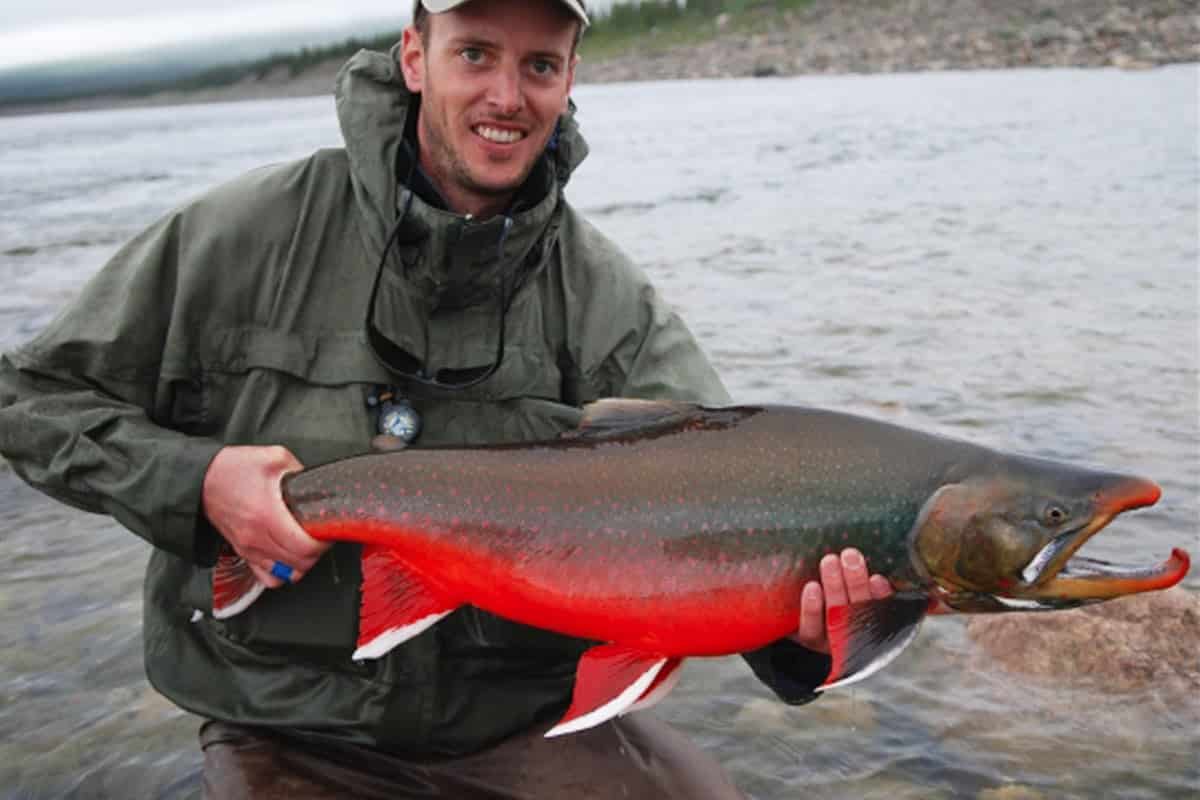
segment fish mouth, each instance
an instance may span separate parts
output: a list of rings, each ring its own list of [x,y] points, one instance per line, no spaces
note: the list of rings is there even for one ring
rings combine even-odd
[[[1136,593],[1167,588],[1180,582],[1190,569],[1190,557],[1183,549],[1174,548],[1169,558],[1157,565],[1127,567],[1096,559],[1074,555],[1086,542],[1124,511],[1153,505],[1161,495],[1161,489],[1151,481],[1130,478],[1097,494],[1096,513],[1085,525],[1057,536],[1032,559],[1022,572],[1022,585],[1010,594],[1013,598],[1041,608],[1070,607]]]

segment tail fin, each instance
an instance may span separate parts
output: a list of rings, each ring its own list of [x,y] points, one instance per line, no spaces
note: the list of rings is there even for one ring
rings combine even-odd
[[[246,609],[256,600],[266,587],[257,580],[246,561],[225,545],[222,549],[212,573],[213,617],[219,619],[231,617]]]

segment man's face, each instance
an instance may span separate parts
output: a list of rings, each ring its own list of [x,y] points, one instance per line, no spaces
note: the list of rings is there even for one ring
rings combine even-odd
[[[487,217],[502,210],[533,168],[567,105],[577,59],[573,52],[577,24],[557,0],[476,0],[430,18],[425,42],[412,26],[403,34],[401,64],[407,88],[422,95],[417,125],[421,166],[455,211]]]

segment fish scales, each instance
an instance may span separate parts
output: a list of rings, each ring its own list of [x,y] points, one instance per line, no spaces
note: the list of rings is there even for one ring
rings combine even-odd
[[[363,588],[356,658],[378,658],[466,604],[515,621],[599,642],[580,657],[571,707],[547,736],[576,732],[662,697],[673,683],[684,657],[729,654],[763,647],[795,631],[803,586],[817,577],[821,556],[855,546],[898,591],[888,598],[825,609],[832,667],[819,692],[863,679],[887,664],[914,639],[920,620],[933,609],[973,613],[1064,608],[1176,585],[1187,574],[1191,559],[1182,549],[1154,568],[1125,568],[1072,556],[1120,513],[1156,503],[1162,490],[1146,479],[1015,455],[844,413],[784,406],[708,409],[685,404],[609,400],[588,406],[581,427],[560,440],[530,444],[417,450],[360,456],[302,471],[284,480],[284,498],[298,521],[315,538],[363,543]],[[239,614],[263,591],[245,561],[226,551],[213,572],[214,616]]]
[[[877,440],[809,437],[809,447],[795,444],[796,424],[820,425],[793,415],[766,413],[747,418],[738,427],[696,430],[669,437],[559,444],[532,448],[439,449],[348,460],[308,474],[289,482],[289,503],[298,519],[315,537],[380,543],[401,549],[412,564],[440,564],[441,579],[476,606],[517,620],[534,616],[551,628],[579,636],[650,643],[666,654],[735,652],[787,634],[794,626],[803,584],[816,578],[819,558],[853,543],[883,568],[906,559],[906,538],[920,507],[895,490],[899,476],[884,469]],[[849,463],[858,479],[842,490],[833,490],[829,465]],[[847,515],[847,495],[855,497],[854,511]]]

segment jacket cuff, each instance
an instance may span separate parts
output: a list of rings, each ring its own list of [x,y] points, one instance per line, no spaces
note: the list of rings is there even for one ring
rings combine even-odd
[[[189,437],[174,444],[176,451],[170,461],[170,467],[161,471],[159,484],[162,512],[159,524],[153,527],[153,545],[201,567],[209,567],[215,565],[221,537],[202,511],[202,492],[204,477],[211,462],[224,445],[212,439]]]
[[[761,649],[744,653],[744,657],[757,677],[770,688],[785,702],[792,705],[799,705],[810,702],[819,696],[815,691],[826,679],[832,667],[832,661],[829,656],[806,648],[789,639],[782,639]]]

